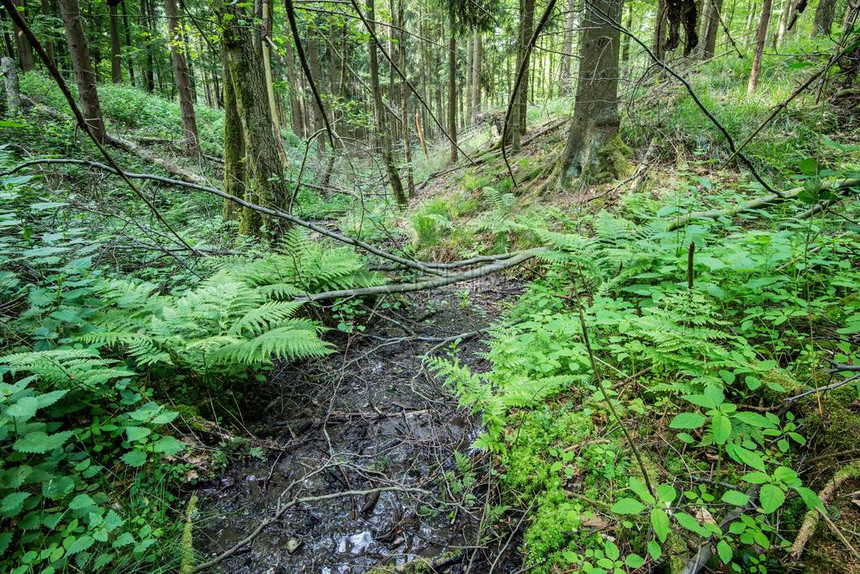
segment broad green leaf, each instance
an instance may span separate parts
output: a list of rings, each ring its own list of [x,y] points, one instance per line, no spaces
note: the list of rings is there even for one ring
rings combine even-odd
[[[765,464],[761,456],[756,452],[747,449],[739,445],[729,445],[726,450],[730,456],[736,460],[759,471],[765,471]]]
[[[625,558],[625,564],[628,568],[635,569],[639,568],[645,563],[645,559],[637,554],[628,554]]]
[[[184,449],[185,447],[184,443],[172,436],[163,436],[153,444],[154,451],[160,453],[170,456],[176,454]]]
[[[668,515],[663,509],[656,508],[651,510],[650,515],[650,522],[660,542],[665,542],[669,532],[670,526],[670,521]]]
[[[611,541],[607,541],[604,548],[606,556],[613,561],[617,560],[620,556],[620,551],[618,547]]]
[[[816,507],[823,508],[823,504],[817,494],[812,490],[806,487],[798,486],[792,487],[800,496],[806,505],[810,510],[816,508]]]
[[[612,506],[611,511],[616,514],[628,515],[631,514],[639,514],[646,508],[643,504],[637,500],[632,498],[621,498]]]
[[[776,426],[766,417],[758,413],[746,411],[742,411],[733,414],[733,417],[748,425],[764,429],[772,429]]]
[[[70,556],[86,550],[90,548],[94,544],[95,540],[89,535],[84,535],[77,538],[73,537],[67,538],[64,541],[63,545],[66,549],[68,555]]]
[[[676,415],[670,423],[670,427],[676,429],[693,429],[701,427],[706,420],[704,416],[698,413],[683,413]]]
[[[686,513],[680,512],[676,512],[674,516],[677,521],[683,528],[706,538],[710,537],[710,531],[705,528],[692,516]]]
[[[729,564],[733,557],[733,551],[730,545],[724,540],[720,540],[717,545],[717,549],[719,556],[721,560],[724,564]]]
[[[87,494],[78,494],[69,504],[69,508],[72,510],[78,510],[94,506],[96,505],[95,501]]]
[[[643,483],[636,478],[631,478],[628,483],[629,488],[644,502],[647,504],[655,504],[656,502],[654,498]]]
[[[717,414],[712,417],[712,431],[714,439],[717,444],[724,444],[730,438],[732,427],[731,422],[728,416],[724,414]]]
[[[782,506],[785,501],[785,493],[777,486],[770,484],[766,484],[762,486],[759,498],[762,509],[766,513],[772,513]]]
[[[23,397],[6,409],[5,414],[8,416],[13,417],[19,420],[19,422],[23,422],[33,417],[36,413],[39,407],[39,402],[37,398],[33,397]]]
[[[730,490],[725,492],[721,498],[723,502],[737,506],[745,506],[749,502],[750,498],[748,495],[742,492],[733,490]]]
[[[129,442],[137,442],[150,435],[152,431],[148,427],[136,426],[130,426],[125,429]]]
[[[667,484],[661,484],[657,486],[657,494],[660,502],[665,503],[672,503],[677,497],[677,492],[675,488],[671,485]]]
[[[5,553],[8,548],[13,536],[11,532],[2,532],[0,535],[0,557],[2,557]]]
[[[653,560],[658,560],[662,555],[662,549],[659,543],[653,540],[648,542],[647,547],[649,555]]]
[[[762,472],[752,472],[748,473],[742,477],[743,480],[752,484],[763,484],[770,481],[770,476]]]
[[[14,492],[5,496],[0,503],[0,514],[9,517],[15,517],[22,509],[24,501],[31,496],[29,492]]]
[[[127,452],[121,458],[126,464],[132,467],[140,467],[144,465],[147,459],[147,452],[140,450],[135,450]]]
[[[62,446],[73,434],[71,431],[65,431],[49,435],[44,432],[38,431],[31,432],[16,441],[13,446],[13,449],[20,452],[35,454],[45,453]]]

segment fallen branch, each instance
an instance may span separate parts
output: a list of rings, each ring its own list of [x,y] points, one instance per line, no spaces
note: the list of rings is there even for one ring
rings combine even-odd
[[[765,207],[777,202],[796,198],[806,189],[802,186],[778,194],[770,194],[757,199],[751,200],[727,209],[709,210],[689,213],[678,218],[669,224],[668,231],[675,230],[697,219],[715,219],[719,217],[733,216],[739,213],[754,210]],[[821,190],[837,191],[860,186],[860,179],[856,178],[837,180],[830,184],[822,184]]]
[[[785,399],[785,403],[792,403],[812,394],[817,394],[836,389],[848,384],[860,378],[860,374],[857,374],[841,381],[828,385],[807,391]]]
[[[346,236],[282,211],[264,207],[226,193],[216,188],[190,181],[178,180],[151,174],[142,174],[130,172],[121,172],[125,178],[155,181],[164,184],[196,190],[212,194],[263,214],[289,221],[294,224],[335,240],[362,249],[379,257],[409,268],[434,275],[445,276],[445,270],[465,267],[489,261],[498,262],[507,261],[526,252],[517,252],[486,256],[477,256],[466,260],[444,263],[422,262],[398,256],[380,249],[361,240]],[[110,166],[96,161],[65,158],[45,158],[24,162],[7,171],[0,174],[0,176],[10,175],[32,166],[43,164],[80,165],[105,171],[115,175],[121,175],[116,169]]]
[[[498,262],[480,267],[460,274],[417,282],[402,284],[389,284],[373,287],[360,288],[356,289],[331,291],[297,297],[295,301],[315,301],[339,298],[347,298],[374,295],[379,295],[410,292],[433,289],[460,282],[493,274],[508,268],[514,267],[544,252],[545,248],[532,248],[518,253],[513,256]]]
[[[808,542],[813,536],[821,515],[818,513],[817,509],[809,510],[806,514],[804,520],[790,551],[789,556],[790,560],[794,562],[800,559]],[[849,479],[860,476],[860,462],[854,462],[835,473],[832,479],[820,492],[818,496],[823,506],[826,505],[837,489]]]

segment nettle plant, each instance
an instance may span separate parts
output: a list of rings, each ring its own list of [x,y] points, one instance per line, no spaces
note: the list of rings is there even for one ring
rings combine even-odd
[[[82,570],[95,571],[107,565],[145,561],[152,557],[151,547],[156,544],[163,531],[149,524],[162,510],[145,506],[133,517],[116,497],[116,484],[135,477],[147,464],[147,475],[154,479],[163,474],[162,461],[179,453],[186,445],[166,432],[167,426],[178,415],[151,401],[135,381],[135,374],[91,350],[55,350],[13,354],[0,358],[0,515],[5,523],[0,529],[0,569],[17,574],[34,571],[53,573],[73,564]]]

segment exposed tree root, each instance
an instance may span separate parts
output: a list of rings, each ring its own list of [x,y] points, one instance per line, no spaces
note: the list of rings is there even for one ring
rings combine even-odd
[[[791,548],[789,555],[790,561],[796,561],[800,559],[808,542],[814,534],[821,515],[816,509],[807,511],[803,523]],[[822,503],[826,505],[840,486],[850,479],[860,476],[860,460],[844,467],[835,474],[831,480],[821,491],[818,496]]]

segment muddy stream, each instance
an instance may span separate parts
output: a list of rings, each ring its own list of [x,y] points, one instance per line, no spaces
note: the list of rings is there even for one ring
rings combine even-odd
[[[212,572],[348,574],[374,571],[413,571],[408,562],[431,562],[431,571],[487,573],[495,560],[495,572],[511,572],[515,567],[515,555],[500,557],[498,546],[476,549],[487,490],[480,478],[487,474],[485,457],[469,447],[480,431],[478,418],[458,407],[456,398],[423,366],[423,356],[454,353],[473,370],[486,369],[484,335],[474,333],[488,327],[521,290],[519,282],[492,277],[426,293],[411,294],[397,306],[376,309],[376,316],[365,332],[338,342],[338,352],[323,360],[283,368],[262,384],[253,400],[260,406],[256,421],[244,421],[256,437],[281,446],[268,451],[267,460],[251,459],[233,466],[198,490],[200,527],[195,531],[195,543],[205,561],[238,544],[281,506],[302,497],[318,499],[294,504],[252,541],[215,566]],[[445,339],[464,333],[474,334],[456,344]],[[345,491],[364,491],[362,495],[342,496]],[[465,481],[461,471],[465,460],[469,469]]]

